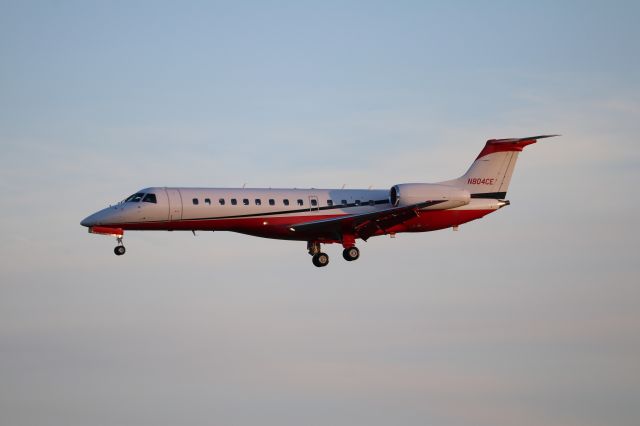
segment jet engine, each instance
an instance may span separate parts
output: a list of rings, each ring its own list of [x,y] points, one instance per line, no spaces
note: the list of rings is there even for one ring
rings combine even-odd
[[[444,185],[420,183],[396,184],[390,190],[390,202],[395,207],[402,207],[428,201],[442,201],[442,202],[426,208],[424,210],[444,210],[459,207],[470,203],[470,193],[466,190],[450,186]]]

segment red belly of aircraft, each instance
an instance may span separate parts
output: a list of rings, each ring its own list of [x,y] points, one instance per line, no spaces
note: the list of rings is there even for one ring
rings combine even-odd
[[[271,217],[262,217],[168,221],[147,222],[120,224],[116,226],[124,230],[164,230],[171,231],[175,230],[224,231],[231,231],[268,238],[295,240],[307,240],[308,236],[292,232],[289,228],[294,225],[321,220],[341,217],[334,215],[305,215],[303,216]],[[423,232],[448,228],[481,218],[496,210],[437,210],[435,211],[422,211],[419,216],[388,229],[386,233],[381,231],[375,235],[391,234],[405,232]]]

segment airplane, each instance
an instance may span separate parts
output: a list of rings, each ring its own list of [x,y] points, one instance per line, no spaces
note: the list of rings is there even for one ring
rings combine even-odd
[[[81,225],[87,227],[89,233],[115,236],[117,241],[114,252],[118,257],[126,253],[123,243],[124,231],[193,231],[228,231],[275,239],[305,241],[313,264],[319,268],[329,264],[329,256],[321,250],[321,244],[342,244],[344,260],[353,261],[359,258],[360,252],[356,245],[358,239],[365,241],[374,236],[389,235],[393,237],[402,232],[424,232],[450,228],[457,230],[459,225],[481,218],[510,204],[506,195],[519,152],[537,140],[560,135],[541,135],[531,137],[488,140],[480,153],[465,174],[456,179],[435,183],[403,183],[394,185],[389,189],[313,189],[150,187],[138,191],[116,205],[102,209],[81,221]]]

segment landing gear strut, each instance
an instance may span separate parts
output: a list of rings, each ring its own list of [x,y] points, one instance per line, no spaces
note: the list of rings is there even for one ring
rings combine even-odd
[[[322,267],[326,266],[329,262],[329,256],[325,253],[321,252],[321,248],[320,243],[316,242],[308,242],[307,248],[309,253],[312,257],[312,263],[317,267]]]
[[[117,244],[118,244],[114,249],[114,251],[115,255],[120,256],[125,254],[126,250],[123,244],[122,240],[122,236],[118,236],[117,239]]]

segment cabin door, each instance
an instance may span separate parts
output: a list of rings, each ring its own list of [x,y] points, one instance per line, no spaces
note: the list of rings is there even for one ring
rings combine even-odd
[[[181,194],[179,189],[173,188],[165,188],[169,201],[169,221],[180,221],[182,218],[182,201]]]

